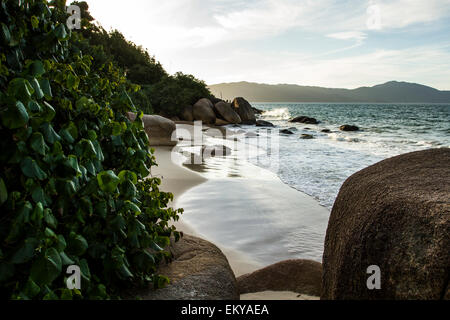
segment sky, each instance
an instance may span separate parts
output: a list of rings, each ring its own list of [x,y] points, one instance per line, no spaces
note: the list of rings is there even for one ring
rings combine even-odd
[[[165,0],[87,0],[92,15],[106,30],[118,29],[130,40],[147,49],[171,74],[179,71],[191,74],[209,84],[244,81],[273,84],[283,83],[340,88],[354,88],[362,86],[370,86],[393,80],[420,83],[442,90],[450,90],[450,0]]]

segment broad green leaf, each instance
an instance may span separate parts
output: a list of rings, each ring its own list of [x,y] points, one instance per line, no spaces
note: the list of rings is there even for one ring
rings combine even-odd
[[[70,73],[67,78],[66,82],[66,86],[70,89],[77,89],[80,82],[80,79],[76,76]]]
[[[63,24],[59,24],[55,29],[54,31],[55,35],[56,36],[58,40],[65,40],[67,36],[67,33],[64,25]]]
[[[44,96],[44,94],[37,79],[35,78],[33,78],[30,82],[31,85],[37,98],[38,99],[42,99]]]
[[[122,170],[119,174],[118,176],[120,180],[121,184],[122,183],[126,181],[130,181],[134,184],[136,184],[138,180],[137,181],[137,176],[134,172],[127,170]]]
[[[39,80],[40,86],[46,98],[51,98],[53,97],[50,83],[48,79],[41,79]]]
[[[65,252],[60,252],[60,256],[62,261],[62,263],[64,266],[68,265],[72,265],[76,263],[71,259],[69,258]]]
[[[59,254],[55,248],[49,248],[34,262],[31,268],[30,276],[33,281],[37,284],[41,286],[51,284],[60,274],[62,270],[62,262],[61,258]]]
[[[39,132],[34,132],[36,133],[33,133],[30,139],[30,144],[31,148],[39,154],[44,155],[46,154],[46,149],[48,148],[45,143],[43,135]]]
[[[39,60],[34,60],[36,61],[33,61],[29,68],[31,76],[34,77],[41,77],[45,72],[45,68],[43,63]]]
[[[37,102],[33,100],[31,100],[28,104],[28,109],[33,113],[40,113],[42,111],[41,107],[38,102]]]
[[[7,25],[3,23],[1,23],[1,26],[2,38],[4,42],[5,43],[9,45],[11,41],[11,34]]]
[[[42,187],[38,186],[34,188],[32,192],[32,196],[33,200],[37,203],[42,203],[42,205],[46,206],[50,204],[51,204],[51,200],[45,193]]]
[[[88,244],[86,240],[83,236],[75,234],[70,236],[68,243],[67,251],[71,254],[76,256],[80,256],[84,254],[88,248]]]
[[[22,171],[27,177],[34,178],[41,180],[43,180],[47,178],[47,174],[40,168],[36,161],[29,157],[26,157],[21,163],[21,167]]]
[[[50,104],[45,101],[44,102],[42,109],[42,113],[41,116],[44,121],[51,122],[55,116],[56,115],[56,111],[54,109]]]
[[[38,241],[34,238],[27,238],[18,250],[15,252],[10,261],[14,264],[21,264],[27,262],[33,258]]]
[[[0,205],[2,205],[7,200],[8,196],[7,188],[5,184],[3,179],[1,177],[0,180]]]
[[[44,215],[44,211],[42,203],[38,202],[35,207],[31,216],[31,220],[35,222],[39,222],[43,219]]]
[[[50,123],[44,123],[41,127],[44,134],[45,139],[48,143],[53,144],[57,141],[61,140],[61,137],[57,134],[53,128]]]
[[[9,106],[7,110],[1,115],[2,124],[7,128],[11,129],[15,129],[23,127],[27,124],[29,120],[29,116],[24,105],[23,105],[21,101],[17,101],[14,106]]]
[[[37,29],[39,26],[39,19],[35,16],[33,15],[31,18],[31,24],[33,29]]]
[[[12,80],[11,80],[8,86],[8,94],[15,97],[17,99],[22,101],[27,102],[31,99],[31,95],[35,92],[29,81],[23,78],[16,78]]]
[[[112,170],[107,170],[109,171],[104,171],[100,173],[97,175],[97,179],[100,189],[106,192],[111,193],[115,191],[120,181],[119,176],[118,178]]]
[[[52,215],[51,209],[48,209],[48,208],[44,210],[44,220],[48,226],[49,226],[55,229],[57,228],[57,221],[53,214]]]
[[[124,206],[126,210],[129,210],[133,212],[136,216],[142,213],[141,212],[140,208],[137,205],[132,202],[128,200],[126,201]]]

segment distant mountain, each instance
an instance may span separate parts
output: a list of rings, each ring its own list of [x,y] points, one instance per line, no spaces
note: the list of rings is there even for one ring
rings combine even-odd
[[[450,91],[442,91],[423,85],[412,83],[393,81],[371,87],[362,87],[355,89],[341,89],[285,84],[271,85],[246,82],[223,83],[209,86],[213,94],[217,97],[230,100],[236,97],[241,96],[252,102],[369,102],[425,103],[450,103]]]

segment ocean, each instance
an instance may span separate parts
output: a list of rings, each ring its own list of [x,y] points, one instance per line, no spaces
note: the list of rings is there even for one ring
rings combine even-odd
[[[273,157],[269,157],[264,150],[257,157],[249,158],[250,162],[261,167],[274,171],[284,183],[315,198],[324,206],[331,209],[340,188],[344,181],[354,173],[381,160],[404,153],[432,148],[450,147],[450,104],[368,104],[318,103],[253,103],[252,106],[265,111],[259,119],[270,121],[281,129],[290,128],[294,135],[281,135],[279,143],[279,164],[273,167]],[[292,123],[287,121],[296,116],[306,116],[315,118],[320,121],[319,125]],[[356,132],[343,132],[338,129],[343,124],[357,125],[361,130]],[[248,137],[246,143],[258,145],[256,137]],[[245,125],[245,130],[263,133],[255,127]],[[313,139],[299,139],[301,134],[313,135]],[[322,133],[322,129],[329,129],[331,133]]]
[[[326,230],[331,209],[341,186],[348,177],[360,170],[384,159],[404,153],[432,148],[450,148],[450,105],[393,104],[254,103],[253,106],[265,111],[259,118],[272,122],[276,128],[268,129],[250,125],[226,126],[233,133],[226,139],[208,137],[203,143],[210,146],[225,145],[232,151],[226,157],[206,157],[201,165],[184,165],[206,177],[208,181],[187,191],[177,202],[177,206],[185,208],[184,221],[194,226],[201,235],[219,245],[242,252],[262,265],[268,265],[282,260],[303,258],[321,261]],[[317,125],[290,123],[289,119],[301,115],[315,118],[321,122]],[[357,125],[361,130],[356,132],[343,132],[338,129],[343,124]],[[279,129],[291,129],[292,135],[279,134]],[[301,139],[301,134],[310,134],[313,139]],[[187,149],[192,149],[190,141],[183,141]],[[322,129],[329,129],[330,133],[323,133]]]

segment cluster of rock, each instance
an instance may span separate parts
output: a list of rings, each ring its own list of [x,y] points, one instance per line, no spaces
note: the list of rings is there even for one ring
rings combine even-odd
[[[218,99],[213,102],[209,99],[203,98],[198,101],[192,106],[186,106],[182,111],[180,115],[181,120],[192,122],[193,121],[201,121],[205,124],[214,125],[241,124],[258,125],[258,122],[256,118],[256,114],[261,114],[262,111],[252,107],[248,101],[241,97],[237,97],[231,103]],[[260,121],[259,126],[269,126],[269,123],[264,124]]]

